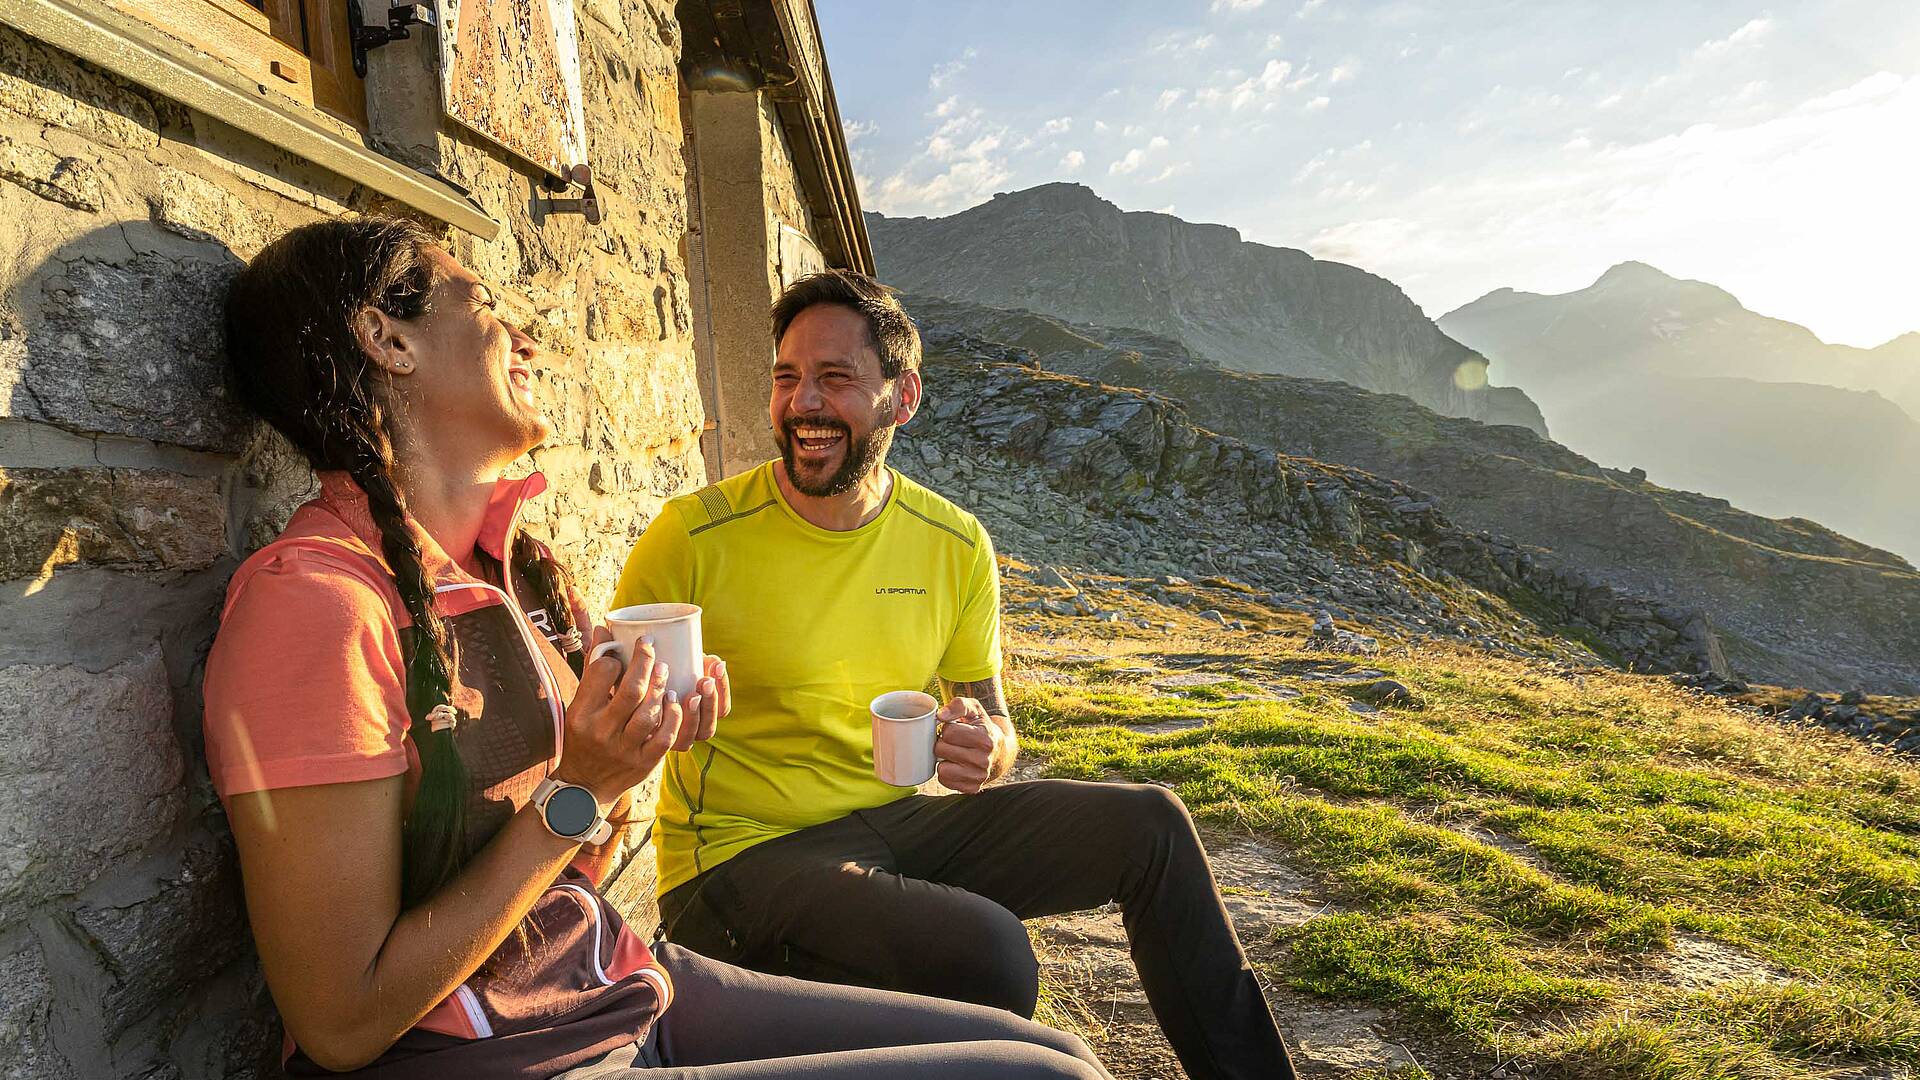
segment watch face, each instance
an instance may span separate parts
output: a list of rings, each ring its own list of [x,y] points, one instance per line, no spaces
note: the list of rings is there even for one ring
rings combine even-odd
[[[557,789],[549,796],[544,809],[546,822],[551,830],[564,837],[579,837],[587,833],[599,815],[598,806],[594,796],[583,787],[571,786]]]

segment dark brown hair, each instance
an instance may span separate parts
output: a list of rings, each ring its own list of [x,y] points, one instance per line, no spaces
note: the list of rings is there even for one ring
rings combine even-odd
[[[233,281],[224,314],[231,379],[241,399],[298,447],[315,470],[343,470],[365,491],[387,563],[412,624],[401,635],[406,655],[406,703],[422,773],[404,828],[403,898],[409,906],[425,898],[456,873],[467,857],[464,816],[471,783],[451,730],[432,731],[429,713],[452,702],[455,639],[436,610],[416,528],[408,518],[404,493],[396,483],[393,417],[383,373],[360,346],[351,322],[369,306],[397,319],[416,320],[429,314],[436,274],[426,251],[436,243],[425,227],[404,219],[366,217],[318,222],[294,229],[265,248]],[[513,541],[512,567],[527,579],[563,637],[578,638],[562,571],[523,533]]]
[[[785,289],[772,308],[773,341],[778,344],[793,321],[806,309],[823,303],[841,306],[857,312],[866,323],[869,342],[879,357],[884,377],[890,380],[909,369],[920,367],[922,352],[920,334],[891,289],[867,275],[852,270],[832,269],[801,278]]]

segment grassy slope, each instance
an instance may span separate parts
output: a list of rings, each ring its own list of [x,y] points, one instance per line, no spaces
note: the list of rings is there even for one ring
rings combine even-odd
[[[1350,712],[1349,689],[1295,678],[1324,655],[1306,651],[1303,633],[1236,633],[1118,591],[1100,602],[1173,628],[1149,631],[1080,618],[1010,615],[1011,689],[1027,752],[1044,761],[1044,775],[1162,782],[1176,788],[1205,826],[1256,832],[1317,876],[1338,901],[1327,913],[1251,946],[1268,977],[1325,998],[1385,1002],[1453,1051],[1487,1063],[1518,1061],[1546,1075],[1638,1078],[1804,1076],[1836,1064],[1920,1064],[1920,772],[1837,737],[1773,726],[1655,679],[1527,664],[1450,646],[1392,647],[1366,662],[1419,691],[1424,707]],[[1670,974],[1675,945],[1703,941],[1737,947],[1764,976],[1692,986]],[[1248,679],[1170,696],[1117,669],[1174,657]],[[1020,659],[1019,645],[1043,640],[1059,653],[1100,654],[1102,662]],[[1139,734],[1123,726],[1199,717],[1205,726],[1164,734]],[[1261,683],[1304,690],[1291,700],[1232,700]],[[1288,627],[1289,616],[1267,612],[1266,625]],[[1047,591],[1010,587],[1012,601]]]

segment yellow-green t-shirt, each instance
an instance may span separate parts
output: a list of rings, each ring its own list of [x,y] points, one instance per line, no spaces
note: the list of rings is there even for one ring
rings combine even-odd
[[[954,683],[996,676],[1000,667],[998,578],[990,539],[975,517],[894,471],[889,499],[875,520],[849,532],[826,531],[803,520],[781,496],[771,462],[669,503],[636,543],[619,581],[613,606],[683,601],[701,606],[704,649],[726,660],[733,696],[732,710],[711,740],[667,759],[655,835],[662,894],[762,841],[896,800],[912,790],[887,784],[873,775],[869,702],[884,691],[925,688],[935,675]]]

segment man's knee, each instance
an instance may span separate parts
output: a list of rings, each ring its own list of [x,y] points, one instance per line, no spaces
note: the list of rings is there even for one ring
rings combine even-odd
[[[1015,1080],[1102,1080],[1104,1075],[1089,1052],[1085,1056],[1068,1053],[1028,1042],[1000,1042],[989,1041],[967,1044],[970,1051],[990,1058],[994,1076]]]
[[[974,897],[971,902],[954,907],[935,929],[941,946],[924,958],[906,958],[907,963],[929,965],[927,984],[940,996],[1001,1008],[1030,1019],[1036,1006],[1038,991],[1038,964],[1024,925],[1011,911],[983,898]]]

